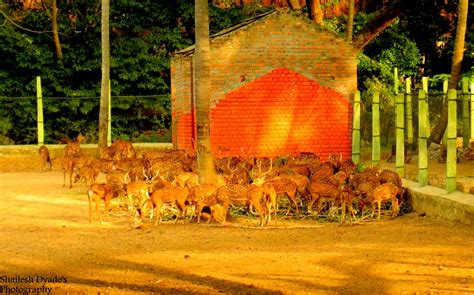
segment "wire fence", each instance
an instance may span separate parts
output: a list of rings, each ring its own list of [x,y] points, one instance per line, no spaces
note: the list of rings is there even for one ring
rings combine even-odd
[[[140,142],[171,142],[170,124],[171,120],[171,109],[170,94],[165,95],[143,95],[111,96],[111,129],[112,139],[125,139]],[[80,133],[86,136],[86,142],[97,142],[100,101],[100,97],[42,97],[44,132],[44,143],[50,144],[63,143],[66,138],[73,138]],[[32,96],[24,97],[0,97],[0,144],[36,144],[38,140],[38,107],[37,98]]]

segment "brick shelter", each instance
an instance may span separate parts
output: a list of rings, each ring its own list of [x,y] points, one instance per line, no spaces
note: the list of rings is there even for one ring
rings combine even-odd
[[[357,88],[357,50],[341,37],[314,24],[308,20],[286,11],[273,11],[241,23],[211,37],[211,110],[210,114],[212,151],[214,155],[241,155],[243,150],[255,156],[273,156],[303,152],[314,152],[325,158],[334,153],[342,153],[344,158],[349,158],[351,153],[352,119],[352,97]],[[191,150],[196,136],[193,89],[193,62],[194,46],[172,54],[171,61],[171,83],[173,143],[175,148]]]

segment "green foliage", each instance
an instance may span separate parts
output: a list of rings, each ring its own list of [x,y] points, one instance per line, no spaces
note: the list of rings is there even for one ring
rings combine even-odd
[[[1,4],[0,25],[0,97],[25,97],[21,99],[2,99],[0,111],[0,137],[10,139],[17,143],[36,143],[36,123],[35,76],[41,76],[43,88],[46,140],[52,143],[69,134],[81,132],[93,140],[97,138],[98,104],[100,92],[101,69],[100,30],[100,1],[58,1],[58,22],[63,59],[59,61],[55,55],[49,11],[39,10],[23,10],[18,1],[8,1]],[[157,135],[149,135],[148,130],[170,130],[170,73],[169,69],[170,53],[194,44],[194,0],[162,1],[111,1],[110,27],[111,55],[111,93],[114,98],[133,94],[133,98],[113,99],[113,138],[143,139],[147,137],[154,141]],[[360,90],[380,91],[383,103],[392,103],[393,68],[397,66],[400,76],[429,75],[449,72],[454,26],[452,13],[456,11],[457,0],[441,1],[419,0],[410,4],[410,10],[405,12],[399,21],[386,30],[367,46],[359,57],[358,81]],[[243,9],[233,6],[223,9],[210,6],[210,32],[215,33],[244,19],[269,10],[261,7],[245,5]],[[360,32],[375,15],[358,13],[354,21],[354,33]],[[324,21],[327,27],[343,35],[346,21],[344,17]],[[466,52],[473,52],[474,32],[468,30],[466,41]],[[465,54],[464,72],[472,71],[472,54]],[[469,14],[468,27],[472,26],[474,14]],[[419,64],[422,56],[426,58],[427,64]],[[50,2],[44,1],[49,10]],[[438,75],[431,82],[437,82]],[[62,99],[48,99],[55,96]]]
[[[431,88],[433,88],[442,89],[442,88],[444,81],[448,81],[450,77],[450,74],[439,74],[435,75],[429,79],[429,84]]]
[[[223,9],[224,8],[218,8],[211,5],[209,8],[210,30],[210,34],[214,34],[235,24],[244,20],[271,10],[270,8],[266,8],[255,4],[256,5],[246,5],[242,8],[232,5],[231,7]]]
[[[0,97],[27,97],[27,99],[3,99],[0,111],[0,135],[13,139],[14,143],[30,144],[36,142],[36,100],[35,77],[41,76],[44,101],[45,141],[52,144],[67,136],[81,132],[87,135],[89,140],[97,140],[98,110],[101,74],[100,23],[100,1],[87,2],[79,1],[58,1],[58,21],[63,60],[57,60],[52,39],[50,13],[43,10],[24,10],[13,2],[5,6],[9,19],[15,20],[15,25],[1,14],[0,40],[3,46],[0,52]],[[111,64],[112,124],[113,138],[121,138],[142,140],[146,138],[149,130],[165,130],[148,137],[150,141],[169,139],[170,109],[170,79],[169,75],[170,53],[194,44],[194,0],[164,1],[112,1],[110,18]],[[211,32],[216,32],[252,15],[262,12],[263,8],[248,6],[244,9],[233,7],[222,10],[210,6]],[[50,4],[45,2],[48,9]]]

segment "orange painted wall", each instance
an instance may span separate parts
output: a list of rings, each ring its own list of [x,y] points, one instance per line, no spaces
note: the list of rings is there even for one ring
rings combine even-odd
[[[251,150],[253,155],[272,157],[287,154],[296,154],[300,152],[313,152],[319,154],[323,159],[334,153],[342,153],[344,158],[350,157],[351,149],[351,142],[352,106],[341,94],[331,89],[322,86],[297,73],[284,68],[279,68],[227,94],[211,111],[211,141],[214,154],[242,155],[242,150],[246,152]]]

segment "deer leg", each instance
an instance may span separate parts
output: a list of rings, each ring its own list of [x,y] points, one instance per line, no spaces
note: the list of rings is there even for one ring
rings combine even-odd
[[[110,196],[107,195],[104,200],[104,204],[105,212],[107,220],[107,222],[110,222],[109,212],[109,208],[111,199]]]
[[[212,219],[212,218],[215,213],[215,210],[211,207],[213,206],[209,207],[211,212],[210,211],[209,217],[206,223],[207,224],[209,224]]]
[[[251,203],[253,205],[257,211],[259,216],[260,221],[259,225],[262,226],[264,225],[264,220],[265,216],[264,215],[264,211],[262,206],[258,200]]]
[[[182,216],[183,220],[183,224],[187,223],[185,221],[187,212],[187,208],[184,200],[180,200],[178,201],[177,202],[177,206]],[[179,216],[178,214],[176,221],[176,223],[177,223]]]
[[[398,204],[398,200],[396,196],[391,200],[392,202],[392,211],[394,211],[394,213],[392,213],[392,216],[397,216],[399,212],[400,209]]]
[[[341,223],[344,223],[345,221],[346,206],[346,202],[344,201],[342,201],[342,208],[341,219]]]
[[[228,212],[228,208],[229,204],[228,203],[224,203],[223,206],[222,215],[223,213],[223,218],[222,225],[224,225],[225,224]]]
[[[100,212],[100,207],[99,209],[100,204],[99,200],[94,200],[95,202],[96,215],[99,216],[99,219],[102,224],[104,223],[102,217],[101,213]]]
[[[154,208],[152,203],[151,200],[148,200],[147,202],[147,206],[150,206],[151,210],[150,208],[150,220],[153,220],[154,214]]]
[[[201,205],[198,204],[198,205],[195,210],[195,214],[197,214],[197,223],[200,223],[201,213],[202,209],[203,209]]]
[[[377,219],[380,219],[380,215],[381,205],[381,201],[379,201],[377,202],[378,210],[378,215]]]
[[[374,216],[375,212],[375,203],[377,202],[372,202],[372,211],[370,217],[372,218]]]
[[[161,205],[162,205],[160,201],[159,201],[155,203],[156,213],[156,215],[155,226],[159,224],[161,225],[162,221],[161,214]]]
[[[298,203],[296,195],[296,189],[290,194],[289,195],[291,200],[295,206],[296,212],[296,214],[300,215],[299,214]]]
[[[179,219],[182,214],[183,211],[182,210],[179,205],[178,207],[177,205],[178,212],[176,216],[176,218],[174,224],[178,224],[177,223]]]
[[[319,195],[317,194],[311,194],[310,197],[307,207],[307,212],[310,213],[312,212],[312,208],[314,204],[319,197]]]
[[[72,183],[73,171],[73,167],[68,167],[70,168],[68,172],[69,176],[68,174],[69,178],[69,188],[72,188]]]
[[[92,191],[89,191],[88,194],[89,211],[89,223],[91,223],[92,217]]]
[[[265,224],[268,224],[269,221],[271,221],[271,213],[272,207],[271,203],[267,200],[265,201],[266,217],[265,215],[266,219]]]

